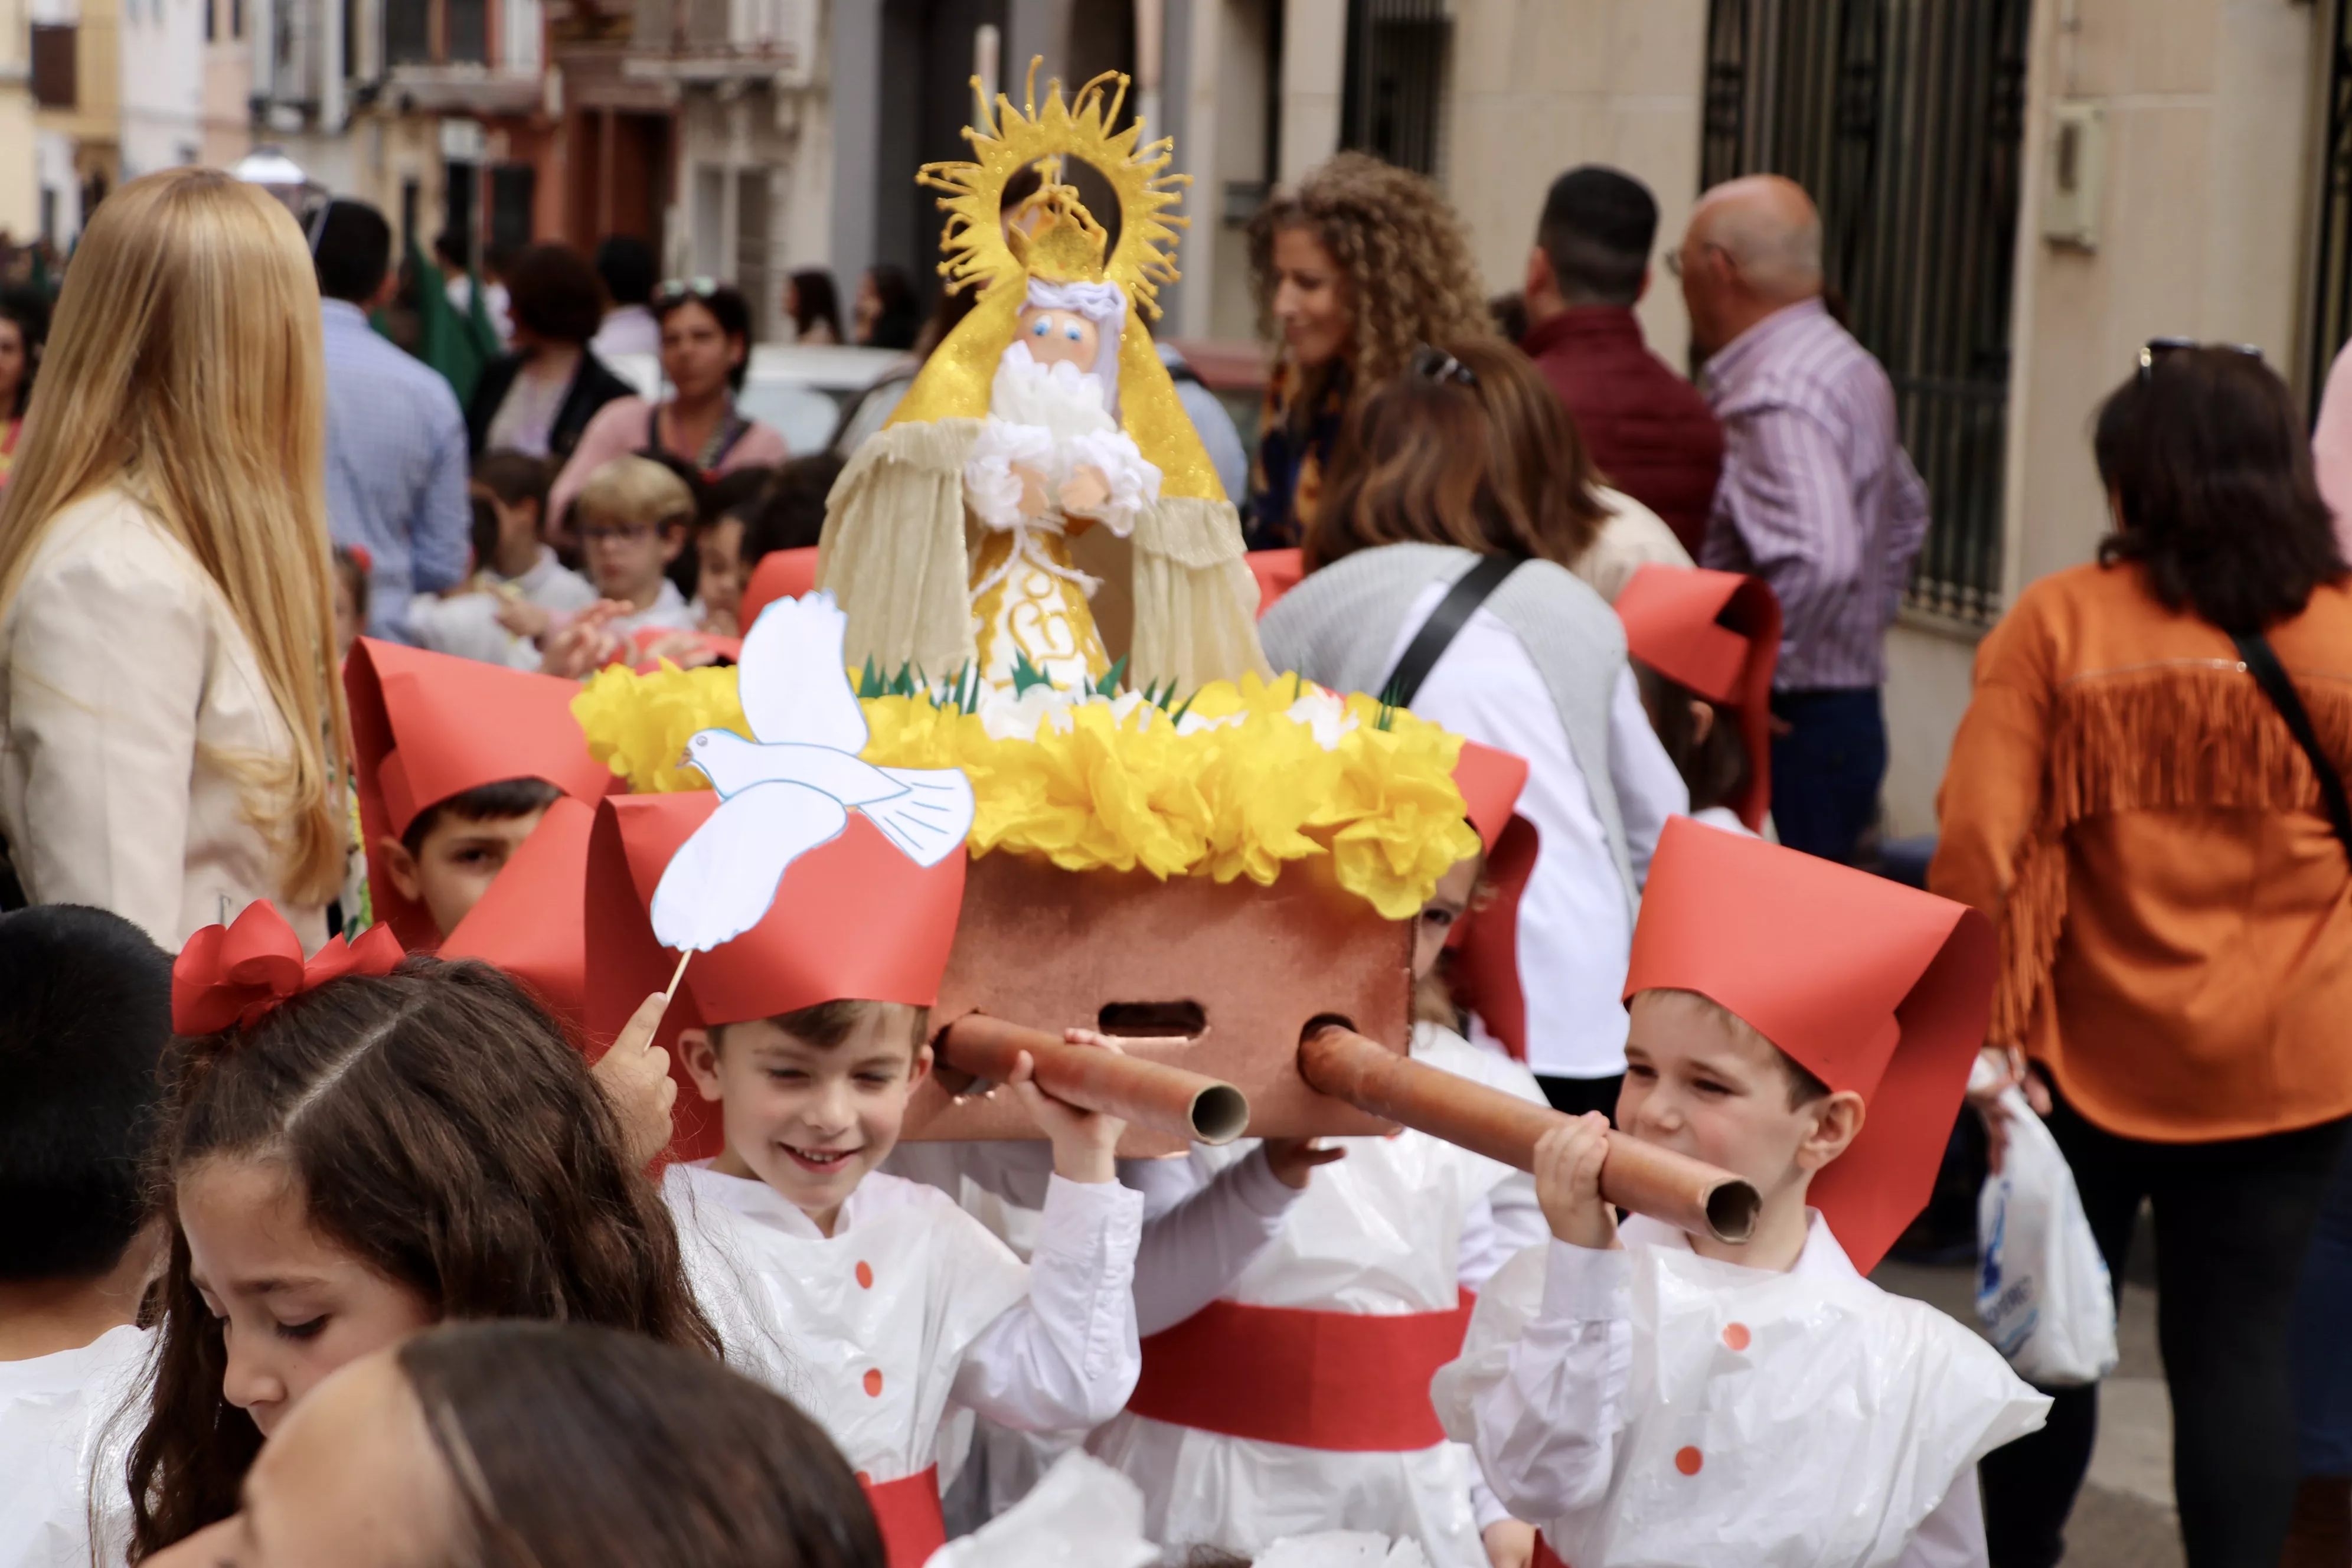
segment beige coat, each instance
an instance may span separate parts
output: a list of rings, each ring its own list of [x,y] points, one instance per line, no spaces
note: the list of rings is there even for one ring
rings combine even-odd
[[[1594,540],[1570,569],[1612,605],[1625,586],[1644,564],[1659,563],[1688,568],[1695,564],[1671,529],[1655,512],[1629,495],[1602,486],[1597,491],[1607,513]]]
[[[110,489],[76,503],[57,516],[0,624],[0,825],[26,895],[36,902],[91,904],[122,914],[175,952],[192,932],[278,893],[274,858],[263,836],[247,818],[237,783],[223,757],[289,757],[291,740],[251,649],[224,595],[193,556],[123,491]],[[324,910],[279,905],[309,949],[325,940]]]

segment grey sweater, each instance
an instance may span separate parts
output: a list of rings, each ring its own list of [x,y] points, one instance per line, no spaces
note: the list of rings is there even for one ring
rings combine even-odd
[[[1632,862],[1611,766],[1611,710],[1626,655],[1622,625],[1605,601],[1569,571],[1547,561],[1528,561],[1484,603],[1524,646],[1549,692],[1606,835],[1631,909],[1639,903]],[[1377,694],[1387,680],[1393,651],[1413,603],[1433,583],[1453,583],[1478,560],[1467,550],[1434,544],[1403,543],[1359,552],[1305,577],[1269,611],[1258,627],[1267,658],[1277,671],[1292,670],[1340,691]]]

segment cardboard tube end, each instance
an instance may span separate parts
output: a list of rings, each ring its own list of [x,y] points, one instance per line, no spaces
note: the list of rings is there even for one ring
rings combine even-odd
[[[1760,1205],[1760,1194],[1753,1185],[1743,1181],[1723,1182],[1706,1194],[1706,1213],[1711,1231],[1717,1239],[1727,1244],[1742,1244],[1751,1237]]]
[[[1236,1087],[1223,1082],[1203,1089],[1195,1096],[1189,1114],[1194,1139],[1202,1143],[1214,1146],[1228,1143],[1240,1136],[1248,1124],[1250,1110],[1246,1095]]]

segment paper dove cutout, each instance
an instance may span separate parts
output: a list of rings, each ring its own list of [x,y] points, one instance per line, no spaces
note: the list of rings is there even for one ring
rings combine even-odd
[[[710,779],[721,804],[677,851],[660,879],[649,910],[656,938],[670,949],[708,951],[750,930],[765,916],[789,868],[801,855],[840,836],[851,810],[860,812],[914,863],[929,868],[960,849],[971,831],[976,805],[962,771],[880,768],[859,759],[870,733],[843,665],[845,616],[828,592],[770,603],[745,637],[738,671],[740,700],[756,741],[719,728],[694,734],[685,760]]]

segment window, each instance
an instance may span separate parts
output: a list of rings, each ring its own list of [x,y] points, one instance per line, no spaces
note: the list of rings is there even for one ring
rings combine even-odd
[[[78,106],[78,28],[76,24],[34,24],[31,27],[31,74],[33,96],[38,108],[71,110]]]
[[[447,61],[483,64],[488,63],[488,0],[443,0],[445,10],[446,58]]]
[[[429,63],[432,58],[430,27],[429,0],[383,0],[384,58],[389,65]]]
[[[1365,151],[1402,167],[1435,177],[1442,175],[1444,85],[1452,28],[1445,0],[1350,0],[1348,9],[1340,143],[1343,148]]]
[[[528,163],[501,163],[493,165],[490,172],[489,247],[498,251],[518,251],[532,243],[533,232],[533,206],[536,170]]]

